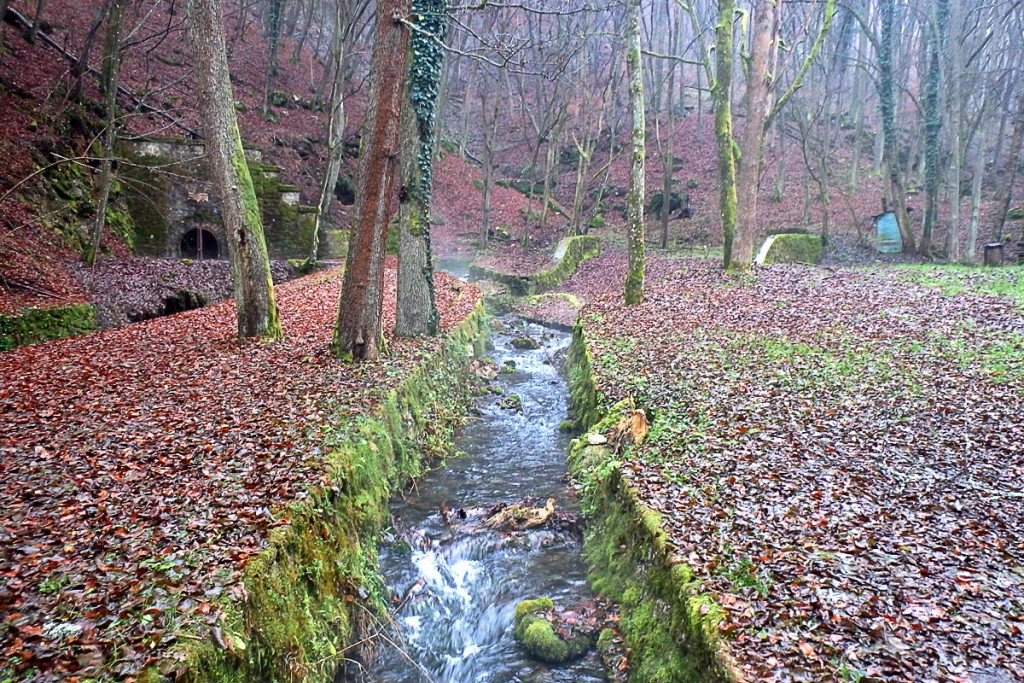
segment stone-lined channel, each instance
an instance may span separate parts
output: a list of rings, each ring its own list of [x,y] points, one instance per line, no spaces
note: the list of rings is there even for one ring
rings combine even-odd
[[[446,467],[430,472],[418,482],[417,491],[392,506],[398,540],[382,550],[382,570],[390,589],[401,601],[394,616],[396,629],[388,636],[400,644],[403,651],[384,645],[366,680],[380,683],[433,681],[437,683],[594,682],[605,680],[598,657],[593,652],[574,662],[553,667],[530,660],[519,648],[511,632],[515,605],[523,599],[547,595],[563,608],[589,597],[579,539],[543,527],[526,532],[504,533],[446,523],[441,508],[475,510],[528,497],[556,499],[556,510],[579,512],[567,482],[565,458],[569,438],[558,429],[567,412],[567,388],[559,369],[571,334],[514,318],[501,319],[507,330],[492,332],[493,358],[500,366],[512,360],[516,370],[500,374],[491,384],[502,391],[479,400],[478,411],[455,442],[460,455],[449,460]],[[517,350],[512,344],[517,335],[538,341],[537,349]],[[507,407],[511,395],[519,396],[522,411]]]

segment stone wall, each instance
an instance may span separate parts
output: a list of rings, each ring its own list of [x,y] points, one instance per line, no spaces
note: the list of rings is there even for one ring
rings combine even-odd
[[[183,256],[181,249],[182,237],[193,230],[205,230],[216,238],[222,258],[226,258],[225,238],[219,210],[213,195],[203,157],[204,147],[201,141],[171,138],[150,138],[121,141],[119,155],[128,162],[120,166],[121,190],[135,227],[135,250],[144,255],[175,258]],[[281,169],[263,163],[262,151],[246,147],[246,156],[262,211],[266,241],[271,258],[303,258],[308,255],[315,221],[315,207],[301,206],[299,188],[281,183],[278,178]]]

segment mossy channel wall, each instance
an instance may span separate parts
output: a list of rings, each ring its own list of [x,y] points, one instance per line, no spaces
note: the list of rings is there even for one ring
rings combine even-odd
[[[572,276],[583,262],[601,254],[600,240],[596,236],[588,235],[579,235],[565,238],[559,242],[553,257],[544,269],[529,275],[509,274],[471,264],[470,271],[474,276],[488,279],[506,285],[511,293],[518,296],[534,295],[554,288]]]
[[[322,446],[327,458],[324,481],[289,510],[290,523],[272,533],[266,548],[243,569],[241,600],[220,602],[225,618],[219,623],[220,644],[204,634],[186,643],[148,677],[158,679],[174,670],[178,681],[210,682],[287,681],[332,681],[340,665],[359,656],[359,642],[386,608],[385,590],[377,569],[377,546],[380,534],[389,517],[388,504],[393,492],[423,471],[429,460],[445,453],[451,442],[451,433],[469,400],[468,364],[473,356],[481,353],[487,330],[482,304],[447,338],[444,346],[387,395],[374,412],[342,427],[345,417],[338,416],[338,427]]]
[[[660,514],[645,505],[624,474],[619,456],[606,445],[589,445],[587,434],[572,443],[569,461],[570,472],[581,487],[581,502],[589,524],[584,550],[589,569],[589,580],[596,591],[618,602],[621,609],[620,626],[630,652],[630,682],[655,683],[725,682],[739,683],[742,679],[717,631],[721,613],[712,598],[701,591],[700,581],[694,578],[685,560],[676,554],[662,527]],[[604,434],[633,406],[630,401],[607,407],[595,387],[592,360],[581,322],[576,326],[568,357],[570,394],[574,422],[589,433]]]

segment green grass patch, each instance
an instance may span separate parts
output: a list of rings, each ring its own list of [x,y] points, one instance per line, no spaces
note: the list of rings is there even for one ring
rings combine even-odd
[[[999,268],[976,266],[920,264],[896,266],[902,278],[915,284],[936,287],[949,297],[964,293],[1003,297],[1011,300],[1019,306],[1024,304],[1024,268],[1003,267]]]

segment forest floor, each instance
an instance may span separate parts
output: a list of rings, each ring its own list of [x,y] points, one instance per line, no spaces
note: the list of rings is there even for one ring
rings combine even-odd
[[[632,308],[620,304],[626,259],[614,252],[588,262],[554,294],[534,302],[536,314],[565,322],[576,313],[571,298],[587,303],[581,313],[593,357],[597,387],[607,405],[631,397],[653,421],[648,440],[621,455],[624,471],[647,505],[662,513],[671,543],[724,612],[718,628],[748,680],[1024,681],[1024,448],[1019,439],[1024,423],[1024,275],[1014,268],[990,269],[921,266],[856,268],[773,266],[742,275],[726,275],[713,261],[649,257],[645,300]]]
[[[286,339],[269,343],[238,340],[232,302],[74,338],[35,345],[0,354],[0,470],[5,485],[0,489],[0,563],[4,580],[0,586],[0,680],[73,680],[87,678],[100,669],[124,678],[166,653],[184,630],[216,618],[211,595],[235,595],[240,567],[263,548],[270,529],[288,523],[280,511],[324,479],[320,451],[325,429],[342,429],[368,410],[444,340],[390,340],[387,359],[354,365],[335,362],[328,349],[340,288],[339,268],[283,284],[276,289]],[[462,321],[479,301],[479,290],[441,273],[436,279],[438,303],[446,331]],[[388,268],[386,301],[395,302],[395,270]],[[392,303],[385,310],[385,330],[394,328]]]

